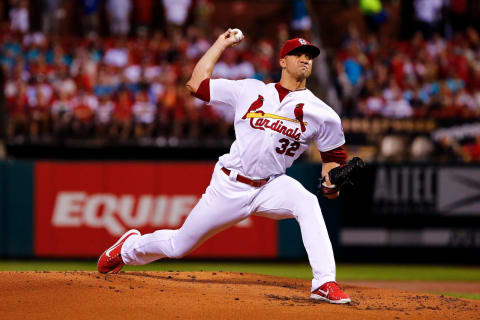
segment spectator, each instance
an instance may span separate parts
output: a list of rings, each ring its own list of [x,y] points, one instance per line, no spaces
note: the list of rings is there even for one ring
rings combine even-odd
[[[369,32],[377,32],[381,26],[387,19],[387,13],[383,10],[381,0],[360,0],[359,3],[360,8],[364,17],[365,23]]]
[[[208,49],[210,45],[208,41],[204,35],[203,35],[201,30],[195,27],[190,27],[187,29],[188,45],[186,52],[186,57],[190,59],[196,59],[201,57]]]
[[[94,90],[94,94],[98,96],[112,95],[117,89],[117,88],[116,84],[111,82],[105,67],[100,67],[99,71],[97,74],[97,78],[95,82]]]
[[[273,60],[274,52],[272,44],[264,40],[262,40],[255,44],[256,49],[254,57],[252,59],[253,66],[255,70],[255,74],[251,77],[265,82],[273,82],[272,75],[274,68]]]
[[[249,61],[245,60],[238,62],[238,57],[239,53],[234,50],[226,50],[221,59],[215,66],[211,77],[218,78],[222,78],[235,80],[239,79],[248,78],[252,78],[255,74],[255,70],[253,66]]]
[[[473,142],[468,144],[463,147],[463,154],[466,162],[480,162],[480,134],[475,137]]]
[[[404,118],[409,117],[413,115],[413,111],[411,106],[407,100],[404,97],[399,87],[395,87],[388,89],[392,93],[387,93],[385,99],[386,97],[386,104],[383,110],[383,115],[387,117],[396,118]]]
[[[422,136],[417,136],[419,137],[415,137],[411,145],[410,150],[411,159],[415,161],[427,161],[431,160],[431,157],[434,150],[434,146],[432,141],[428,137]]]
[[[70,74],[73,76],[77,83],[80,87],[89,91],[93,91],[94,84],[97,77],[97,73],[98,65],[96,61],[91,58],[89,52],[84,48],[77,48],[70,70]]]
[[[73,107],[71,98],[69,98],[68,92],[64,90],[60,90],[58,93],[58,98],[53,103],[51,109],[52,129],[54,134],[58,137],[62,138],[68,135],[71,126],[71,122],[73,118]]]
[[[85,34],[93,33],[96,34],[98,33],[99,25],[99,10],[103,0],[81,0],[83,12],[82,20],[83,24],[83,29],[85,32]]]
[[[45,136],[48,132],[50,109],[52,94],[52,89],[48,83],[42,83],[42,80],[33,79],[27,89],[27,101],[29,109],[29,113],[30,125],[29,129],[30,137],[35,140],[39,139],[41,135]]]
[[[144,76],[143,70],[141,65],[137,63],[136,59],[130,54],[129,61],[128,65],[125,66],[123,74],[126,83],[132,88],[136,87],[137,84],[141,81]]]
[[[457,109],[462,110],[463,110],[464,115],[465,114],[468,118],[470,115],[475,116],[478,109],[477,103],[472,96],[465,88],[461,88],[456,94],[455,97],[454,104]]]
[[[107,138],[109,129],[112,123],[112,117],[115,106],[109,94],[104,94],[99,96],[99,102],[98,107],[95,114],[95,128],[96,136],[100,138]]]
[[[404,140],[400,135],[388,134],[381,140],[380,153],[379,159],[385,161],[392,161],[396,162],[401,161],[405,159],[405,144]]]
[[[179,94],[183,102],[184,106],[186,121],[188,124],[185,129],[186,132],[185,135],[191,141],[198,141],[200,134],[200,115],[199,108],[203,107],[204,103],[202,101],[191,96],[190,92],[183,87],[179,87]]]
[[[442,16],[442,10],[445,4],[445,0],[414,0],[414,5],[416,17],[417,17],[418,29],[422,31],[423,34],[426,39],[430,39],[434,33],[440,31]]]
[[[305,0],[293,0],[293,15],[291,24],[293,29],[296,30],[304,31],[308,31],[311,29],[312,25],[312,21],[309,15],[308,10],[307,4]]]
[[[136,138],[144,138],[151,137],[153,132],[156,110],[155,106],[149,101],[148,94],[146,90],[140,90],[136,95],[135,103],[133,104],[132,111],[135,125],[134,132]]]
[[[159,116],[163,115],[168,121],[168,135],[175,139],[172,141],[178,142],[178,138],[182,138],[183,136],[186,115],[185,114],[183,103],[178,93],[178,88],[175,84],[175,80],[172,76],[165,84],[165,87],[162,95],[159,100],[160,101],[159,108]],[[162,124],[162,117],[157,120]]]
[[[72,100],[73,114],[73,121],[72,125],[73,133],[77,138],[87,138],[92,131],[94,122],[93,122],[96,111],[98,108],[98,99],[94,95],[87,93],[84,89],[80,89],[78,95]]]
[[[125,88],[121,88],[117,93],[117,97],[113,114],[113,122],[110,131],[110,136],[114,139],[120,139],[120,141],[126,141],[129,137],[131,129],[132,111],[132,105],[129,92]]]
[[[135,19],[137,26],[137,32],[141,32],[148,31],[152,23],[152,18],[154,5],[153,0],[144,0],[140,1],[133,1],[135,15]]]
[[[195,3],[195,26],[207,32],[211,30],[211,26],[210,26],[212,14],[214,13],[215,9],[215,8],[214,4],[212,0],[196,0]]]
[[[65,64],[60,64],[58,67],[57,72],[57,76],[55,80],[54,82],[53,80],[53,85],[56,91],[70,98],[74,97],[74,96],[77,92],[77,86],[75,82],[70,76],[68,72],[68,68]]]
[[[28,124],[27,120],[28,104],[27,87],[23,82],[19,81],[15,89],[15,94],[13,95],[7,93],[6,98],[7,107],[8,115],[8,121],[6,133],[7,138],[14,139],[21,138],[19,139],[24,140],[27,135],[28,131]]]
[[[469,23],[468,12],[468,0],[450,0],[450,16],[452,27],[454,31],[464,31]]]
[[[132,8],[131,0],[107,0],[106,8],[110,21],[110,31],[112,35],[121,36],[125,36],[129,33],[130,29],[130,23],[129,21]]]
[[[103,59],[106,64],[113,67],[122,68],[126,67],[126,66],[129,61],[129,57],[128,50],[124,42],[120,39],[118,39],[113,47],[106,50],[105,54]]]
[[[10,15],[11,30],[19,32],[23,34],[28,32],[30,27],[29,22],[29,10],[28,8],[29,4],[28,0],[20,0],[16,1],[12,1],[15,5],[10,10],[9,17]]]
[[[60,26],[60,22],[65,16],[65,10],[62,6],[65,0],[43,0],[43,13],[42,17],[43,31],[46,34],[58,34]]]
[[[442,162],[463,161],[464,157],[464,153],[462,148],[456,140],[446,136],[441,138],[439,142],[436,146],[434,154],[434,157],[437,161]]]
[[[187,19],[189,10],[192,0],[162,0],[163,5],[165,13],[167,24],[168,30],[170,35],[172,29],[177,29],[183,27]]]
[[[365,100],[360,102],[359,106],[362,111],[363,114],[369,117],[380,116],[385,113],[384,112],[385,106],[385,101],[381,94],[381,92],[379,88],[375,88],[373,93],[366,98]]]
[[[445,51],[446,47],[446,43],[445,39],[442,38],[439,33],[434,33],[433,38],[428,41],[426,47],[427,50],[429,55],[433,58],[437,58],[441,53]],[[421,33],[417,33],[417,36],[422,34]]]

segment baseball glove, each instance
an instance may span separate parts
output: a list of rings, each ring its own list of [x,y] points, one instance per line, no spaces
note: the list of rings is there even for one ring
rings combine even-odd
[[[322,195],[328,197],[333,194],[340,190],[351,187],[358,183],[360,171],[365,165],[364,161],[358,157],[353,157],[347,164],[339,166],[330,170],[328,173],[331,185],[327,186],[325,182],[325,177],[322,178],[320,182],[319,189]]]

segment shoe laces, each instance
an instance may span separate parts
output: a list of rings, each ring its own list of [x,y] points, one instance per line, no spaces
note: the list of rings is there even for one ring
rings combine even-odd
[[[119,253],[116,254],[109,257],[107,257],[107,262],[112,263],[112,262],[114,263],[118,263],[121,258],[121,254]]]
[[[325,285],[327,289],[331,292],[334,292],[341,291],[341,290],[340,286],[335,282],[334,281],[330,282],[327,282]]]

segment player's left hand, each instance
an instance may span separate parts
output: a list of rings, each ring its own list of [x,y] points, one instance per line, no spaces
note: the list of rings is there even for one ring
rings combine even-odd
[[[365,163],[362,159],[358,157],[354,157],[354,158],[350,160],[347,164],[334,168],[328,172],[331,183],[338,186],[339,189],[341,190],[345,188],[354,186],[358,181],[361,170],[365,167]]]
[[[328,198],[334,198],[338,195],[338,191],[351,187],[358,183],[359,177],[361,170],[365,167],[365,163],[360,157],[355,157],[344,165],[339,166],[331,169],[328,173],[328,180],[326,177],[322,177],[320,181],[319,188],[320,193]]]

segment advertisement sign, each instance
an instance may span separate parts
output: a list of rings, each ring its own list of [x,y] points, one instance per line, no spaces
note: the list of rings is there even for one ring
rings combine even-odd
[[[428,166],[402,166],[387,165],[383,166],[377,166],[375,171],[371,177],[374,177],[373,204],[373,212],[377,214],[418,215],[428,214],[435,211],[435,201],[437,197],[437,187],[436,180],[438,167]]]
[[[358,188],[344,195],[340,241],[343,246],[358,246],[399,247],[480,248],[480,168],[473,166],[445,166],[425,164],[385,164],[371,165],[366,169],[362,182],[362,188]]]
[[[36,162],[35,170],[35,254],[39,256],[96,257],[126,231],[133,228],[138,229],[142,234],[154,232],[159,229],[176,229],[180,227],[209,184],[214,163],[200,163],[90,162]],[[275,221],[254,216],[213,237],[188,256],[195,257],[275,257],[277,253],[277,226]]]
[[[438,178],[438,187],[437,210],[443,214],[457,216],[466,215],[475,215],[480,216],[480,170],[477,168],[451,168],[447,167],[439,171]]]
[[[372,176],[374,180],[373,199],[373,212],[377,214],[388,214],[421,215],[428,214],[448,216],[480,216],[480,172],[479,168],[419,165],[385,166],[378,165]]]

